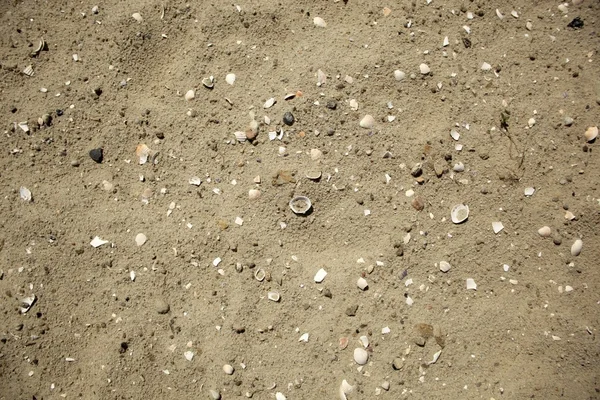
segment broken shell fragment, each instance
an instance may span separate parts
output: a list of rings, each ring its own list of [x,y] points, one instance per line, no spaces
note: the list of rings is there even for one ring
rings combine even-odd
[[[270,98],[264,103],[263,108],[266,109],[270,108],[276,103],[276,99],[274,98]]]
[[[195,176],[191,178],[190,177],[189,182],[188,180],[189,184],[196,186],[200,186],[201,182],[201,179],[199,177]]]
[[[312,209],[312,204],[309,198],[305,196],[297,196],[290,200],[289,205],[292,211],[296,214],[303,215],[308,213]]]
[[[266,275],[265,271],[261,268],[259,268],[255,271],[254,275],[255,279],[261,282],[265,279]]]
[[[254,200],[254,199],[258,199],[261,195],[261,192],[257,189],[250,189],[248,193],[249,199]]]
[[[536,189],[532,187],[528,187],[524,189],[524,195],[528,197],[532,196],[534,194],[535,190]]]
[[[317,170],[310,170],[305,173],[306,178],[316,181],[320,179],[322,175],[322,172]]]
[[[223,370],[227,375],[231,375],[233,374],[234,370],[233,366],[229,365],[230,364],[226,364],[223,366]]]
[[[463,204],[457,204],[459,205],[455,205],[451,211],[451,218],[453,223],[458,224],[459,224],[467,220],[469,216],[469,207]]]
[[[466,283],[467,290],[476,290],[477,288],[477,286],[475,282],[472,278],[467,278]]]
[[[229,85],[233,85],[236,79],[236,75],[232,73],[228,73],[230,74],[227,74],[225,79],[226,81]]]
[[[314,25],[318,27],[325,28],[327,25],[323,18],[319,17],[315,17],[313,20]]]
[[[367,363],[368,359],[368,352],[363,348],[355,348],[353,356],[356,363],[360,365],[364,365]]]
[[[354,388],[352,385],[351,385],[344,379],[341,384],[339,388],[339,392],[340,400],[347,400],[347,395],[353,392]]]
[[[582,240],[578,239],[577,238],[571,247],[571,252],[572,256],[577,256],[581,253],[583,242],[582,244]]]
[[[146,235],[142,233],[140,233],[136,235],[135,240],[137,246],[141,246],[146,243],[147,239]]]
[[[321,270],[320,268],[316,274],[315,273],[314,279],[316,283],[320,283],[324,280],[327,275],[327,273],[322,267]]]
[[[595,127],[590,127],[585,131],[584,135],[586,139],[586,141],[591,142],[595,140],[597,138],[599,131],[598,127],[594,126]]]
[[[32,199],[32,195],[30,190],[25,187],[21,186],[23,187],[20,187],[20,198],[25,201],[29,203]]]
[[[538,230],[538,234],[543,237],[549,237],[551,234],[551,228],[547,226],[544,226]]]
[[[267,294],[268,299],[275,302],[279,302],[280,300],[280,294],[276,292],[268,292],[268,296]]]
[[[430,73],[430,67],[426,64],[422,63],[421,65],[420,63],[419,69],[421,74],[426,75]]]
[[[406,75],[403,71],[399,70],[395,70],[394,73],[394,77],[397,81],[401,81],[405,79]]]
[[[158,152],[152,151],[146,144],[141,144],[136,147],[136,154],[138,158],[138,163],[141,165],[145,164],[148,160],[152,164],[156,164],[158,160],[157,159]]]
[[[245,132],[240,131],[236,131],[235,133],[234,131],[234,136],[235,136],[237,141],[241,143],[246,141],[247,140],[247,136]]]
[[[23,71],[23,75],[24,74],[28,76],[32,76],[34,75],[34,71],[32,65],[28,65]]]
[[[451,268],[451,266],[448,262],[444,261],[441,261],[439,264],[440,271],[444,272],[444,273],[448,272]]]
[[[31,54],[32,57],[36,57],[41,51],[46,50],[47,50],[47,45],[44,39],[42,38],[41,38],[38,44],[38,46]]]
[[[213,89],[214,87],[214,78],[213,76],[209,76],[211,77],[203,78],[202,81],[201,81],[203,85],[204,86],[209,89]]]
[[[184,96],[184,97],[186,101],[190,101],[195,98],[195,94],[194,90],[190,89],[191,90],[188,90]]]
[[[358,288],[359,288],[364,291],[365,290],[368,288],[368,282],[362,277],[358,279],[357,284]]]
[[[21,302],[20,310],[21,314],[24,314],[28,312],[36,301],[37,297],[33,294],[30,296],[22,299]]]
[[[141,23],[143,20],[142,16],[141,15],[141,14],[136,12],[132,14],[132,18],[133,18],[139,23]]]
[[[504,228],[502,222],[497,221],[499,222],[492,222],[492,227],[495,234],[496,234],[503,230]]]
[[[374,124],[374,118],[370,115],[366,115],[361,119],[360,123],[359,123],[362,128],[369,129],[373,128]]]
[[[317,72],[317,86],[322,86],[326,81],[326,75],[320,68]]]

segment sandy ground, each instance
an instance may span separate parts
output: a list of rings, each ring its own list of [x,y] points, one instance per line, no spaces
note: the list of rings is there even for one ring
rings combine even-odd
[[[0,399],[211,399],[339,399],[343,379],[353,388],[347,399],[600,399],[600,272],[598,268],[600,211],[598,142],[587,142],[584,132],[600,123],[600,3],[590,0],[560,9],[554,1],[297,1],[190,2],[153,0],[84,2],[14,0],[0,3],[2,153],[0,157]],[[297,195],[309,196],[313,207],[307,215],[295,215],[287,204]],[[451,209],[459,203],[469,207],[469,219],[461,224],[451,222]],[[150,148],[150,160],[141,165],[135,149]],[[255,140],[236,141],[235,131],[254,137],[253,120],[258,124]],[[367,364],[359,366],[353,356],[366,348]],[[103,149],[100,164],[89,156],[92,149]],[[374,117],[370,129],[359,126],[366,114]],[[578,238],[584,243],[579,256],[570,249]],[[320,284],[313,279],[321,267],[328,273]],[[96,235],[107,242],[97,248],[89,244]],[[295,117],[291,127],[282,121],[287,111]],[[368,282],[366,291],[356,287],[361,276]],[[141,232],[148,240],[139,247],[135,240]],[[225,81],[230,72],[237,76],[232,86]],[[503,230],[494,233],[493,222],[502,222]],[[547,237],[537,233],[545,225],[551,230]],[[213,75],[212,90],[201,82]],[[269,300],[268,293],[279,294],[279,302]],[[477,289],[466,289],[469,277]],[[47,46],[36,52],[42,37]],[[22,73],[31,64],[33,76]]]

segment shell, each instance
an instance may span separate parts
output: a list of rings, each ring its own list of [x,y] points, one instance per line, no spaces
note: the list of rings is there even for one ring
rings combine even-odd
[[[534,194],[535,190],[536,189],[532,187],[528,187],[524,189],[524,195],[528,197],[532,196]]]
[[[289,93],[284,96],[284,100],[288,101],[294,99],[296,97],[296,93]]]
[[[426,64],[422,63],[421,65],[420,63],[419,69],[421,74],[426,75],[430,73],[430,67]]]
[[[351,110],[356,111],[358,110],[359,106],[358,102],[354,99],[352,99],[349,101],[349,105],[351,109]]]
[[[30,190],[25,187],[21,186],[23,187],[20,187],[20,195],[21,199],[27,202],[30,202],[32,199],[32,195]]]
[[[369,129],[373,128],[374,124],[374,118],[370,115],[366,115],[361,119],[360,123],[359,123],[362,128]]]
[[[229,85],[233,85],[236,79],[236,75],[232,73],[228,73],[230,74],[227,74],[225,80]]]
[[[587,141],[590,142],[594,141],[597,138],[599,131],[598,127],[594,126],[595,127],[590,127],[585,131],[584,135]]]
[[[317,86],[319,86],[319,87],[326,83],[327,77],[325,73],[320,69],[317,72]]]
[[[397,81],[401,81],[405,79],[406,75],[403,71],[399,70],[395,70],[394,73],[394,77]]]
[[[548,237],[550,236],[552,232],[550,227],[546,226],[544,226],[538,230],[538,234],[543,237]]]
[[[32,65],[28,65],[23,71],[23,75],[24,74],[28,76],[32,76],[34,75],[34,71]]]
[[[234,132],[234,136],[235,136],[237,141],[241,143],[246,141],[247,139],[246,133],[241,131],[238,131]]]
[[[305,173],[306,178],[310,179],[311,180],[315,180],[315,181],[320,179],[322,175],[322,172],[317,170],[310,170]]]
[[[305,196],[296,196],[290,200],[289,205],[292,211],[296,214],[303,215],[308,213],[312,209],[312,204],[309,198]]]
[[[141,246],[145,244],[147,240],[147,236],[143,233],[136,234],[135,241],[137,245],[137,246]]]
[[[453,223],[458,224],[462,223],[468,219],[469,215],[469,207],[463,204],[457,204],[459,205],[455,205],[451,211],[451,218]]]
[[[209,89],[213,89],[214,87],[214,78],[213,76],[209,76],[211,77],[203,78],[202,81],[203,86],[204,86]]]
[[[279,302],[280,300],[280,294],[276,292],[268,292],[268,296],[267,294],[268,299],[275,302]]]
[[[451,129],[450,136],[456,141],[458,141],[460,139],[460,135],[457,131],[453,129],[452,131]]]
[[[477,286],[475,282],[472,278],[467,278],[466,280],[466,284],[467,290],[476,290],[477,288]]]
[[[274,98],[270,98],[264,103],[263,108],[267,109],[272,107],[276,102],[276,99]]]
[[[261,196],[261,192],[257,189],[250,189],[248,193],[249,199],[253,200],[257,199]]]
[[[319,17],[315,17],[313,20],[314,25],[318,27],[325,28],[327,25],[323,18]]]
[[[351,385],[344,379],[341,384],[339,388],[339,392],[340,400],[347,400],[347,395],[353,392],[354,388],[352,385]]]
[[[20,310],[21,314],[24,314],[28,312],[36,301],[37,299],[36,295],[32,294],[31,296],[21,299],[21,305]]]
[[[353,355],[355,362],[360,365],[364,365],[367,363],[369,356],[367,351],[363,348],[355,348]]]
[[[44,39],[42,38],[41,38],[38,44],[38,46],[31,54],[32,57],[36,57],[41,51],[46,49],[47,47],[47,45]]]
[[[327,272],[322,268],[318,270],[314,277],[314,281],[317,283],[321,283],[325,278],[327,274]]]
[[[578,256],[581,252],[583,243],[582,240],[578,239],[577,238],[571,247],[571,252],[572,256]]]
[[[441,261],[439,264],[440,271],[444,272],[444,273],[448,272],[451,268],[451,266],[448,262],[444,261]]]
[[[504,228],[502,222],[492,222],[492,227],[495,234],[496,234],[503,230]]]
[[[193,89],[190,89],[185,93],[184,97],[186,101],[190,101],[195,98],[195,93]]]
[[[362,277],[357,280],[357,284],[358,288],[359,288],[364,291],[365,290],[368,288],[368,282]]]
[[[266,275],[265,271],[261,268],[259,268],[255,271],[254,275],[255,279],[261,282],[265,279]]]
[[[141,14],[136,12],[132,14],[132,18],[133,18],[139,23],[141,23],[143,20],[142,16],[141,15]]]
[[[223,367],[223,371],[228,375],[232,375],[234,371],[234,369],[231,365],[227,364],[226,363]]]

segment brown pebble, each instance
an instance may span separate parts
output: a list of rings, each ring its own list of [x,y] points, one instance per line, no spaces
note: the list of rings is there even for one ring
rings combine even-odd
[[[358,305],[352,305],[347,308],[345,312],[347,316],[355,316],[358,309]]]
[[[156,299],[155,302],[155,310],[156,310],[158,314],[166,314],[170,311],[170,307],[168,303],[163,299]]]
[[[423,200],[421,197],[417,196],[411,202],[412,207],[416,209],[417,211],[421,211],[424,209],[424,205],[425,205]]]
[[[425,346],[426,342],[426,340],[422,337],[418,337],[414,339],[415,344],[421,347]]]
[[[404,366],[404,362],[400,357],[399,359],[398,357],[393,360],[393,366],[394,370],[402,370]]]

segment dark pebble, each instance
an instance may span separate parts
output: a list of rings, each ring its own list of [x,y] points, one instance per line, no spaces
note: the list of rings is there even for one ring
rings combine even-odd
[[[64,112],[62,110],[58,109],[56,111],[57,116],[62,116]]]
[[[348,307],[345,312],[346,315],[349,316],[355,316],[358,309],[358,305],[355,305]]]
[[[155,309],[158,314],[166,314],[170,311],[170,307],[168,303],[163,299],[159,299],[161,298],[155,300]]]
[[[579,29],[583,28],[584,24],[583,20],[579,17],[575,17],[567,26],[567,27],[575,29]]]
[[[283,117],[283,121],[285,125],[291,126],[294,124],[295,120],[295,119],[292,113],[290,112],[286,112]]]
[[[101,163],[103,159],[103,149],[101,148],[98,148],[90,150],[89,154],[92,159],[93,160],[97,163]]]
[[[163,132],[158,131],[158,132],[155,133],[155,134],[157,138],[162,140],[165,137]]]
[[[332,298],[332,294],[330,290],[330,289],[325,288],[327,289],[324,289],[322,293],[323,295],[324,296],[331,299]]]
[[[327,102],[326,106],[328,109],[335,110],[337,107],[337,102],[333,100],[331,100]]]

